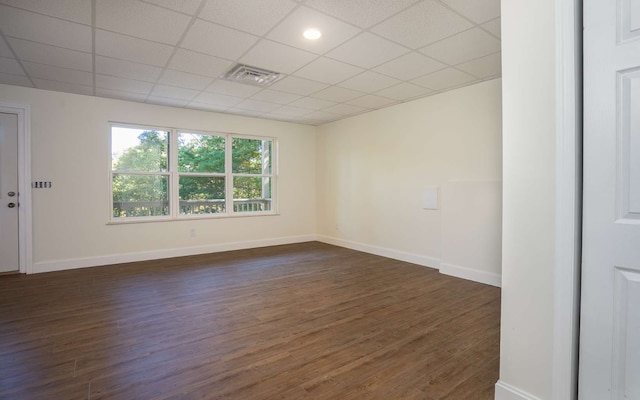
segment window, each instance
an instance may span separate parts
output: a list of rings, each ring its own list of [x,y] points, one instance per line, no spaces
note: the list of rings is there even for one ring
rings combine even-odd
[[[210,216],[224,216],[274,213],[274,138],[250,137],[228,134],[129,126],[111,124],[111,221],[118,221],[199,218]]]
[[[225,170],[226,138],[221,136],[195,133],[178,132],[178,178],[180,213],[182,215],[211,214],[222,213],[226,212],[226,177]]]
[[[271,168],[272,140],[250,139],[235,137],[232,140],[232,174],[233,182],[234,212],[271,211]]]

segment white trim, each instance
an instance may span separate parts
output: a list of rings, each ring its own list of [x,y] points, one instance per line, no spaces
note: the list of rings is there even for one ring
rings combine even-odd
[[[220,252],[289,244],[315,241],[316,237],[314,234],[304,235],[256,240],[251,241],[233,242],[191,247],[158,250],[152,251],[119,254],[80,258],[67,259],[38,262],[34,264],[33,273],[39,273],[73,269],[114,264],[143,261]]]
[[[500,380],[495,384],[495,400],[543,400],[531,394],[517,388]]]
[[[447,263],[440,263],[439,272],[443,274],[465,279],[497,287],[501,287],[501,282],[502,278],[500,274],[498,274],[482,271]]]
[[[0,112],[16,114],[18,118],[18,182],[19,204],[19,272],[24,273],[31,273],[33,265],[32,218],[31,170],[31,125],[30,106],[28,105],[0,102]]]
[[[439,269],[440,273],[447,275],[494,286],[501,287],[501,275],[472,269],[442,262],[439,258],[425,256],[372,245],[323,235],[317,235],[316,240],[320,242],[389,258],[407,262],[427,267]]]
[[[582,19],[579,0],[556,2],[556,56],[557,60],[556,69],[556,242],[554,281],[554,301],[552,377],[552,400],[577,400],[579,321],[580,283],[581,219],[581,81],[581,45]]]
[[[440,260],[436,258],[396,250],[347,240],[321,235],[317,235],[316,240],[325,243],[364,252],[389,258],[407,262],[432,268],[438,268],[440,265]]]

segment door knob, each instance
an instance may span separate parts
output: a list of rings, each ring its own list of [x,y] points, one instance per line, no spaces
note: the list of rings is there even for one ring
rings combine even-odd
[[[10,197],[14,197],[15,196],[15,192],[11,191],[6,194]]]
[[[8,207],[10,208],[14,208],[16,205],[15,203],[11,202],[12,203],[8,203]]]

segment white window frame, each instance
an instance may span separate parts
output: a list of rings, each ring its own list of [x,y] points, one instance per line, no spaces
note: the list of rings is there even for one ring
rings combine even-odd
[[[207,219],[279,215],[278,208],[278,143],[276,137],[259,136],[225,132],[163,127],[148,125],[114,122],[110,122],[108,126],[109,150],[109,163],[108,167],[109,175],[109,197],[108,224],[117,224]],[[112,127],[154,130],[169,133],[169,142],[167,166],[168,171],[151,173],[141,172],[124,172],[128,175],[168,175],[168,184],[169,214],[162,216],[134,217],[113,217],[113,175],[124,173],[113,170],[112,149]],[[178,171],[178,133],[188,133],[219,136],[225,138],[225,173],[187,173]],[[179,203],[179,176],[225,176],[225,212],[206,214],[181,214]],[[271,141],[271,173],[255,174],[241,174],[232,172],[232,138]],[[233,186],[233,180],[234,176],[267,177],[271,179],[271,210],[265,211],[234,211]]]

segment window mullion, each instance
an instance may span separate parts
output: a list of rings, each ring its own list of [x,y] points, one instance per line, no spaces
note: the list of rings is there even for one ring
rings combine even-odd
[[[226,201],[226,209],[228,214],[234,214],[233,201],[233,184],[232,161],[232,135],[226,135],[225,140],[225,171],[226,179],[225,177],[226,189],[225,197]]]
[[[176,129],[172,129],[170,132],[169,155],[169,164],[170,180],[169,187],[170,209],[170,214],[172,218],[177,218],[179,215],[179,185],[178,162],[178,137]]]

